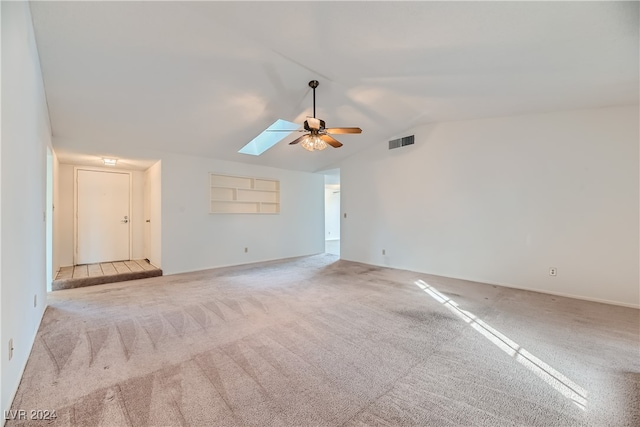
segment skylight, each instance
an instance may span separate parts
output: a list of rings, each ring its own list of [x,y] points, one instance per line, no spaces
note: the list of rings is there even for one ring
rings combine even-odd
[[[237,152],[256,156],[260,155],[293,132],[272,132],[275,130],[291,130],[298,129],[299,125],[294,123],[279,119],[271,125],[264,131],[243,147]]]

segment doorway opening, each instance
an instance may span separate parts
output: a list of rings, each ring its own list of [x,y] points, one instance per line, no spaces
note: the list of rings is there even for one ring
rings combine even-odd
[[[327,253],[340,256],[340,170],[336,169],[325,173],[325,253]]]
[[[54,263],[59,267],[55,273],[51,287],[52,291],[159,276],[163,274],[160,265],[160,161],[143,170],[143,161],[123,161],[119,159],[122,164],[115,167],[62,163],[55,174],[60,195],[56,197],[58,214],[54,223],[61,238],[55,246]]]

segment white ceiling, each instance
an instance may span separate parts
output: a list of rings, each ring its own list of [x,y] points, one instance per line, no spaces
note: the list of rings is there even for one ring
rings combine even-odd
[[[324,170],[374,143],[381,143],[423,123],[639,103],[638,2],[278,2],[33,2],[31,7],[52,125],[54,145],[61,161],[102,156],[137,156],[131,164],[158,157],[156,151],[173,152],[308,171]],[[298,136],[292,136],[257,158],[236,151],[278,118],[300,123],[311,113],[312,101],[308,80],[318,79],[317,114],[329,127],[360,126],[363,134],[339,136],[345,147],[312,153],[286,143]]]

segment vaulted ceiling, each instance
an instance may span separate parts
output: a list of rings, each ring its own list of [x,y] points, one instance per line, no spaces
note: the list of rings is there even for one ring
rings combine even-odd
[[[33,2],[31,7],[52,126],[54,146],[62,161],[97,156],[133,156],[153,158],[159,150],[307,171],[323,170],[367,147],[401,135],[415,125],[434,122],[638,103],[638,2],[112,2]],[[289,137],[258,158],[236,152],[278,118],[300,123],[311,113],[312,103],[308,80],[318,79],[317,114],[330,126],[360,126],[363,134],[339,136],[345,147],[311,153],[287,143],[298,135]]]

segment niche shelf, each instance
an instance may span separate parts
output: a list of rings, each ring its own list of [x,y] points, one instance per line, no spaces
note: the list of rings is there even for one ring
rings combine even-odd
[[[250,177],[223,175],[210,173],[210,213],[236,213],[259,214],[278,214],[280,211],[280,184],[278,180]]]

